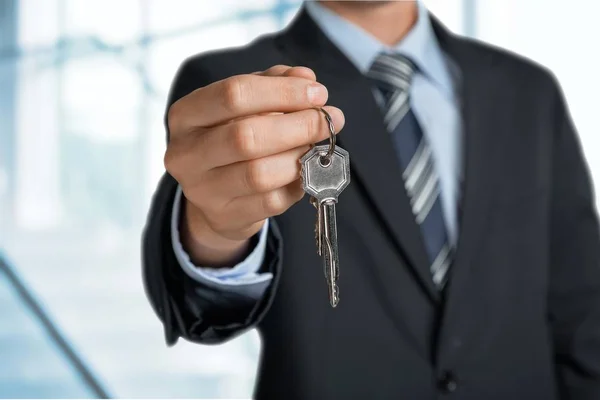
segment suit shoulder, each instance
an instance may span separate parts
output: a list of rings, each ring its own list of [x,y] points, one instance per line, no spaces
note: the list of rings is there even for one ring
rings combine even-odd
[[[546,91],[555,91],[558,86],[557,78],[552,71],[547,67],[525,56],[503,48],[471,38],[463,38],[461,39],[474,55],[478,59],[484,61],[486,66],[497,75],[499,79],[510,85],[516,85],[531,89],[535,89],[547,93]]]

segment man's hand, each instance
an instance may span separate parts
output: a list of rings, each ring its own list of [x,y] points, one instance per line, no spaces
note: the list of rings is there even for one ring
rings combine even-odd
[[[314,72],[307,68],[278,65],[259,73],[234,76],[196,90],[173,104],[168,113],[170,140],[165,156],[165,167],[180,184],[186,199],[180,228],[183,244],[195,263],[214,267],[234,265],[246,253],[250,237],[259,231],[267,218],[280,214],[302,198],[304,193],[301,186],[299,158],[309,149],[309,145],[326,139],[330,133],[323,114],[313,108],[325,105],[328,96],[326,88],[317,82]],[[344,116],[338,108],[327,106],[338,133],[344,124]]]

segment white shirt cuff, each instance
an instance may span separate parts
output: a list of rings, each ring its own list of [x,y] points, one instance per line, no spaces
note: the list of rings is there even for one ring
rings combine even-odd
[[[259,240],[255,247],[246,259],[236,265],[232,268],[205,268],[197,266],[192,263],[188,254],[184,249],[180,239],[179,224],[182,196],[182,191],[180,186],[178,186],[175,196],[173,207],[171,223],[171,232],[172,244],[176,258],[181,266],[188,276],[197,281],[223,290],[236,291],[246,286],[253,285],[258,285],[265,288],[273,276],[270,272],[258,273],[264,259],[266,251],[266,241],[268,230],[269,220],[267,219],[259,234]]]

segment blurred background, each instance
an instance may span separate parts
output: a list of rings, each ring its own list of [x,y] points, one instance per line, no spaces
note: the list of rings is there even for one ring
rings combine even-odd
[[[0,0],[0,397],[141,397],[250,398],[261,344],[254,331],[219,347],[193,345],[182,341],[172,349],[165,346],[161,326],[147,302],[141,281],[140,236],[153,191],[163,170],[165,140],[162,119],[169,86],[180,62],[190,55],[211,49],[245,44],[258,35],[280,29],[289,22],[302,2],[279,0]],[[600,58],[596,45],[600,32],[600,3],[587,0],[425,0],[431,10],[453,31],[514,50],[550,67],[562,83],[595,181],[600,183],[600,142],[598,114],[600,83],[597,72]]]

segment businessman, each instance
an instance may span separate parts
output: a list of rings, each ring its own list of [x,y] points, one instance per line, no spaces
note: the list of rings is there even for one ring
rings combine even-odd
[[[333,2],[305,3],[294,21],[284,31],[257,39],[246,47],[201,54],[185,60],[174,81],[166,115],[168,142],[165,174],[154,197],[143,241],[144,279],[150,301],[163,324],[169,346],[181,337],[202,344],[222,343],[254,327],[262,336],[262,352],[255,394],[256,399],[316,399],[600,400],[600,247],[599,226],[588,169],[559,86],[550,71],[516,55],[453,35],[418,2]],[[312,144],[328,138],[327,123],[316,108],[325,105],[339,134],[337,143],[351,154],[352,182],[341,195],[337,210],[340,266],[340,304],[332,310],[313,234],[316,213],[301,189],[298,160]]]

